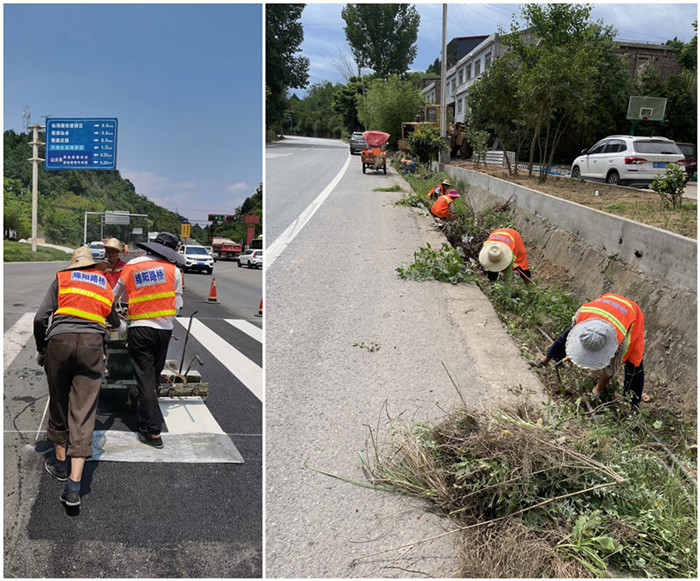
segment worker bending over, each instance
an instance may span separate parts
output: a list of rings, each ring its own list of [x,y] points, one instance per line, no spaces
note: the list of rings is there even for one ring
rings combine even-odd
[[[479,256],[479,261],[486,271],[489,280],[494,281],[498,279],[498,274],[510,266],[514,265],[514,270],[519,273],[526,285],[531,283],[531,274],[529,269],[527,255],[522,238],[516,230],[509,228],[502,228],[492,232],[484,243]]]
[[[84,246],[74,250],[69,267],[59,271],[47,292],[34,318],[34,336],[37,348],[36,361],[46,372],[49,393],[47,438],[54,444],[55,457],[45,461],[45,469],[56,479],[67,484],[59,499],[67,506],[76,507],[81,504],[80,491],[82,474],[85,462],[92,454],[91,446],[96,414],[98,396],[104,374],[104,359],[108,328],[119,328],[120,321],[113,307],[113,291],[106,278],[100,271],[106,263],[96,264],[88,247]]]
[[[643,356],[644,352],[644,316],[639,306],[631,300],[613,293],[606,293],[592,301],[581,306],[572,319],[572,325],[563,331],[536,366],[546,365],[552,359],[560,362],[566,355],[576,365],[584,369],[600,370],[601,374],[592,393],[592,398],[598,398],[609,381],[624,363],[624,381],[623,394],[632,393],[631,402],[634,407],[638,407],[643,392],[644,382]]]
[[[451,188],[451,184],[448,180],[444,180],[441,184],[438,184],[431,189],[425,198],[436,200],[442,195],[446,195]]]
[[[433,205],[430,210],[431,213],[434,217],[442,219],[454,219],[455,215],[455,206],[454,199],[461,197],[456,190],[452,189],[445,195],[441,195]]]

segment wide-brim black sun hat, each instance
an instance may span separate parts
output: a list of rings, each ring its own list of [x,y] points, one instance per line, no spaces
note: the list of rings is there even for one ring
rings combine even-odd
[[[158,255],[175,264],[181,267],[185,265],[184,256],[177,252],[177,247],[178,241],[177,237],[170,233],[164,232],[160,232],[153,242],[135,242],[136,246],[150,253]]]

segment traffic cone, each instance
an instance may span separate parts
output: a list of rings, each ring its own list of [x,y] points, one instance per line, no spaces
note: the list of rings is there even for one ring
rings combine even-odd
[[[261,298],[258,315],[256,315],[261,317],[263,314],[263,299]]]
[[[213,276],[210,288],[209,295],[207,301],[210,302],[214,303],[218,303],[215,279]]]

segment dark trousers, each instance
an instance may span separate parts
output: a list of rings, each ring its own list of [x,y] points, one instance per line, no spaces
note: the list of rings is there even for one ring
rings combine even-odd
[[[96,414],[98,396],[104,373],[104,335],[97,333],[62,333],[50,338],[47,345],[45,365],[49,389],[49,418],[47,434],[49,441],[66,446],[68,456],[87,458],[91,456],[91,446]]]
[[[644,376],[643,359],[638,367],[629,361],[624,362],[624,376],[623,395],[627,396],[631,391],[631,402],[633,406],[637,407],[640,403],[644,385]],[[567,337],[573,326],[568,326],[554,342],[547,351],[546,356],[556,361],[562,360],[566,355],[565,347]]]
[[[531,275],[530,270],[523,270],[518,267],[514,267],[514,272],[516,272],[520,275],[523,280],[527,281],[527,279],[531,279]],[[498,279],[499,272],[485,271],[487,272],[487,276],[490,281],[494,281]]]
[[[131,327],[128,332],[127,349],[132,360],[139,393],[139,432],[145,435],[160,435],[164,422],[158,403],[158,386],[160,382],[160,376],[165,364],[169,342],[172,334],[171,330],[164,330],[145,327]]]

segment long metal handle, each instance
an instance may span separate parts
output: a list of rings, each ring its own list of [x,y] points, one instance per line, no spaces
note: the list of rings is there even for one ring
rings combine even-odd
[[[184,346],[183,344],[183,349],[181,357],[180,364],[178,372],[180,374],[182,373],[182,369],[185,358],[186,349],[192,323],[193,318],[197,313],[199,311],[194,311],[190,317],[190,320],[188,326]]]

